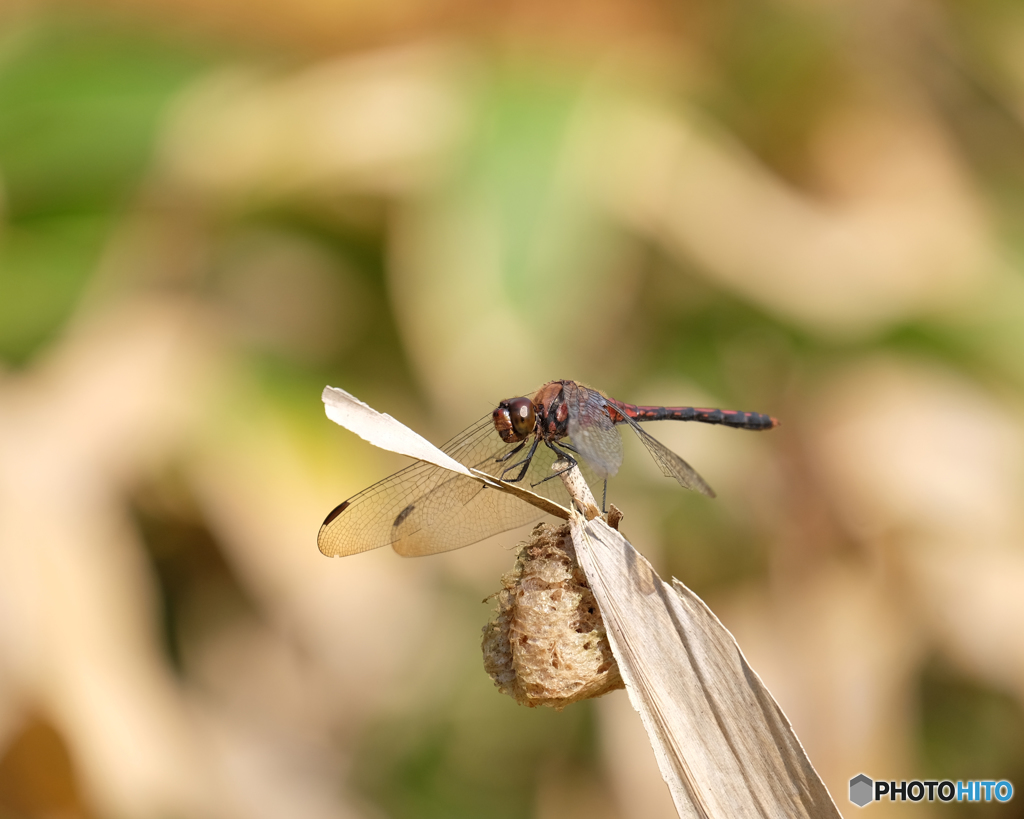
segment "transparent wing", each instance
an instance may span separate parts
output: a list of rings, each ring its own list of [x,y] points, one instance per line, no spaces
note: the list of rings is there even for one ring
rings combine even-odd
[[[684,460],[648,433],[633,419],[625,415],[621,415],[632,428],[648,450],[662,471],[664,475],[675,478],[684,488],[693,490],[710,497],[715,497],[716,493],[696,471]]]
[[[565,389],[565,398],[569,406],[568,431],[572,443],[592,468],[596,476],[603,479],[616,474],[623,460],[623,447],[621,437],[606,409],[606,399],[599,393],[581,385],[566,384]]]
[[[398,553],[407,556],[427,555],[460,548],[493,535],[540,519],[544,513],[533,506],[513,496],[431,464],[418,462],[364,490],[338,506],[326,519],[319,532],[318,543],[321,552],[330,556],[345,556],[391,544]],[[528,446],[507,458],[518,445],[504,443],[494,430],[490,414],[440,448],[461,463],[497,477],[527,454]],[[541,481],[550,475],[555,454],[541,444],[520,484],[562,505],[568,505],[569,499],[560,480]]]
[[[450,479],[412,506],[400,524],[394,526],[392,545],[396,552],[404,556],[422,556],[450,550],[474,543],[492,535],[537,520],[545,515],[542,511],[506,493],[465,477],[449,473]]]

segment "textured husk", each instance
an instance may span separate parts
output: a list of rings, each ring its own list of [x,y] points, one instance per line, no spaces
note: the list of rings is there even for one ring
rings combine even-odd
[[[500,691],[529,707],[541,705],[560,709],[573,702],[597,696],[624,686],[607,638],[601,615],[583,572],[577,562],[567,525],[539,524],[519,553],[514,570],[502,578],[503,587],[495,596],[498,602],[496,614],[483,630],[484,667]]]

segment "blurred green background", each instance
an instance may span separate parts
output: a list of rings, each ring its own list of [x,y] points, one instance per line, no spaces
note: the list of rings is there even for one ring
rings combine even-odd
[[[471,4],[188,1],[21,3],[0,9],[0,817],[655,817],[675,815],[639,722],[623,691],[558,712],[523,709],[497,693],[481,667],[479,636],[521,531],[431,559],[405,560],[386,550],[330,561],[316,550],[317,527],[335,504],[404,464],[326,421],[319,396],[325,383],[342,387],[440,443],[509,398],[555,378],[577,378],[627,402],[729,407],[771,413],[784,423],[769,435],[664,423],[651,431],[695,466],[720,493],[714,501],[679,490],[632,439],[609,498],[626,513],[623,530],[664,576],[675,575],[709,601],[776,696],[844,814],[849,777],[1007,779],[1024,788],[1024,416],[1024,5],[1006,0],[812,3],[772,0]],[[1019,798],[1006,804],[914,806],[915,814],[1024,816]],[[879,817],[912,808],[875,804]]]

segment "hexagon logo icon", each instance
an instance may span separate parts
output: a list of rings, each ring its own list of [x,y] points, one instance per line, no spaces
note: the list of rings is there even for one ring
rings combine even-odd
[[[873,800],[873,780],[864,774],[859,774],[851,779],[849,783],[849,798],[852,803],[860,807],[864,807]]]

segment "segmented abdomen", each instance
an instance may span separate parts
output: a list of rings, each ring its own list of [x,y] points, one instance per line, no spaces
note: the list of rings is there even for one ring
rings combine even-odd
[[[609,401],[613,422],[622,423],[624,419],[614,416],[619,412],[624,413],[638,421],[651,421],[668,420],[693,421],[711,424],[718,424],[736,428],[755,430],[765,430],[780,425],[775,418],[762,413],[717,409],[713,408],[640,406]]]

